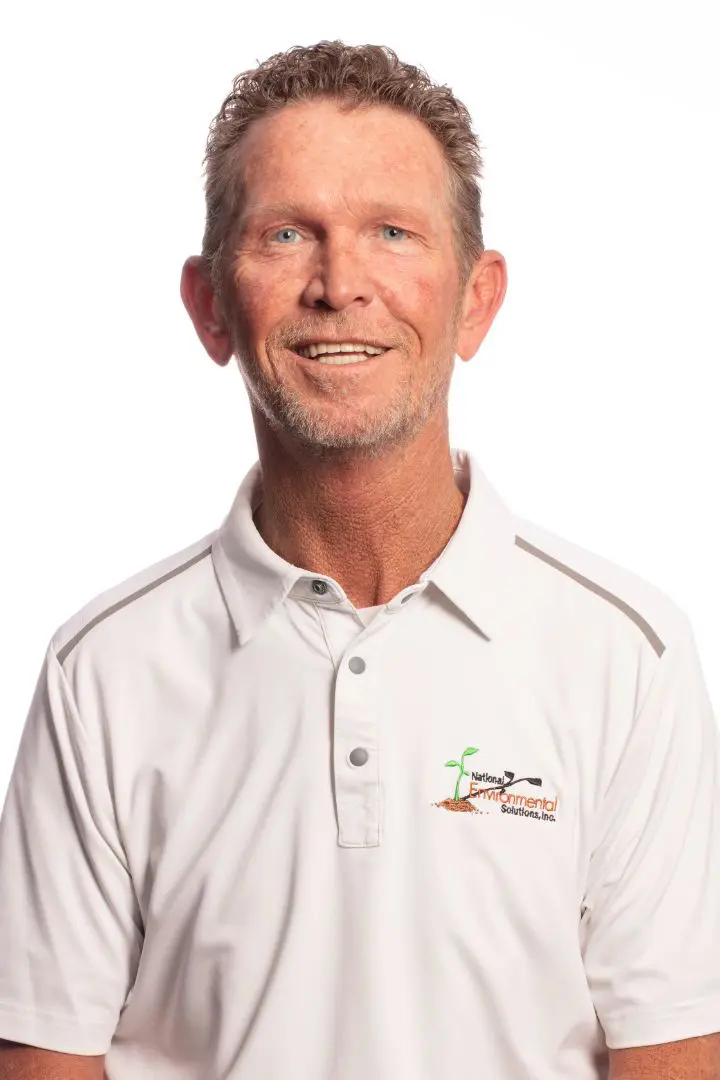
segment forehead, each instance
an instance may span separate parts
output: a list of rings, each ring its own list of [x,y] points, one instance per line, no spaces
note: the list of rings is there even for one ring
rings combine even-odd
[[[293,198],[306,199],[319,206],[356,208],[377,203],[391,204],[400,202],[433,218],[443,209],[446,174],[442,148],[424,124],[413,116],[384,105],[341,111],[335,102],[324,100],[287,105],[278,112],[254,122],[243,138],[234,162],[243,181],[245,212],[249,215],[256,207]]]

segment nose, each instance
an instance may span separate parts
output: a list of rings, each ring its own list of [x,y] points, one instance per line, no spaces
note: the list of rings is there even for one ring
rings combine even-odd
[[[357,239],[335,235],[326,237],[318,247],[318,256],[303,294],[304,302],[313,307],[324,306],[339,310],[356,303],[362,306],[369,304],[374,296],[374,288],[367,259],[359,249]]]

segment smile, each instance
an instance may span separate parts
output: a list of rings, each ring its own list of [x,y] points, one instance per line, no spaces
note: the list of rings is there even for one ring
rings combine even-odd
[[[293,350],[296,356],[311,363],[318,363],[333,366],[345,366],[352,365],[357,366],[376,359],[385,353],[392,350],[386,349],[379,352],[374,352],[370,354],[365,352],[347,352],[328,354],[319,354],[314,357],[310,357],[304,352]]]

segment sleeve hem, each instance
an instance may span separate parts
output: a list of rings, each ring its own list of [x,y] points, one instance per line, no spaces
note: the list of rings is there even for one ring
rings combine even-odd
[[[44,1049],[71,1054],[91,1056],[104,1056],[109,1049],[116,1026],[105,1021],[87,1022],[83,1025],[78,1024],[77,1019],[31,1012],[0,1002],[0,1038]]]
[[[602,1022],[608,1049],[621,1049],[673,1042],[720,1032],[720,996],[701,1001],[695,1001],[663,1010],[642,1011],[628,1010],[608,1016]]]

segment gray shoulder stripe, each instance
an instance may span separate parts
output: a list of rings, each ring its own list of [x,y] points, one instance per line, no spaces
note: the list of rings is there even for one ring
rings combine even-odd
[[[119,601],[97,615],[72,638],[57,654],[58,661],[61,665],[72,650],[87,633],[100,622],[125,606],[151,591],[163,583],[178,575],[210,554],[211,550],[210,546],[181,565],[177,567],[133,593]]]
[[[616,606],[632,619],[645,635],[659,657],[664,652],[665,646],[653,629],[641,615],[624,601],[618,597],[522,538],[516,535],[515,540],[516,545],[534,555],[567,575]]]

